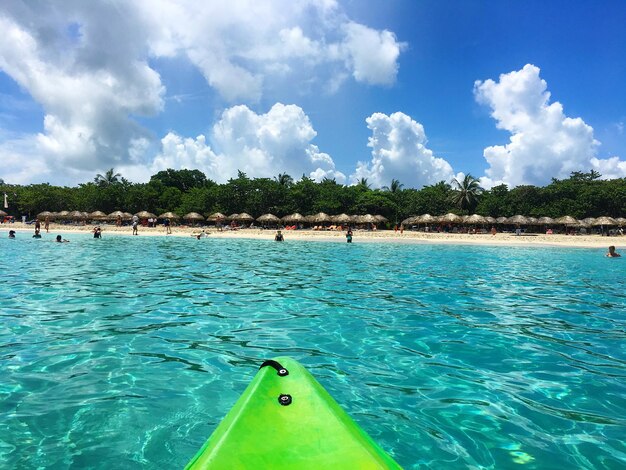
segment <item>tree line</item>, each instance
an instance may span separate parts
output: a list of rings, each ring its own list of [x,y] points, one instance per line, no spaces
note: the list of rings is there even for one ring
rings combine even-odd
[[[0,181],[0,194],[7,193],[10,208],[4,210],[15,217],[25,215],[30,218],[43,211],[77,210],[90,212],[98,210],[108,213],[118,210],[134,213],[145,210],[158,214],[171,211],[181,215],[191,212],[197,212],[205,215],[216,212],[227,214],[246,212],[256,217],[265,213],[272,213],[280,217],[295,212],[305,215],[321,212],[331,214],[381,214],[394,223],[407,217],[426,213],[437,215],[453,212],[461,215],[475,213],[485,216],[499,217],[516,215],[557,217],[568,215],[579,218],[604,216],[621,217],[626,215],[626,178],[601,180],[598,172],[573,172],[568,179],[553,179],[551,183],[543,187],[528,185],[509,188],[503,184],[484,191],[477,179],[468,174],[461,182],[455,180],[450,184],[443,181],[417,189],[404,187],[398,180],[392,180],[388,187],[373,189],[365,178],[356,184],[347,186],[328,178],[317,182],[305,176],[296,181],[290,175],[280,174],[273,178],[250,178],[242,171],[222,185],[210,180],[199,170],[167,170],[158,172],[146,183],[132,183],[111,169],[104,174],[96,176],[94,180],[74,187],[61,187],[48,184],[10,185]]]

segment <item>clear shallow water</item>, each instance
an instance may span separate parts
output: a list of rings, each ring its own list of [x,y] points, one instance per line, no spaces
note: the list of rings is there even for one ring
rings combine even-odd
[[[18,233],[18,240],[8,240],[6,231],[0,231],[0,250],[3,260],[0,313],[0,466],[7,468],[180,468],[194,455],[251,379],[262,359],[287,354],[301,361],[362,427],[406,468],[625,468],[626,458],[626,259],[605,259],[602,250],[370,244],[320,243],[105,236],[102,240],[71,234],[72,243],[60,245]]]

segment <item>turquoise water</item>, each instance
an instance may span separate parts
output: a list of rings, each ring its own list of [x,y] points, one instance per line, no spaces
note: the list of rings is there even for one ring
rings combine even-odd
[[[105,236],[102,240],[71,234],[71,244],[52,244],[52,233],[37,241],[19,232],[17,240],[8,240],[6,231],[0,231],[0,253],[3,259],[0,313],[0,465],[4,468],[181,468],[196,452],[251,379],[262,359],[287,354],[301,361],[362,427],[406,468],[625,468],[626,460],[626,259],[606,259],[603,250],[371,244],[326,243]]]

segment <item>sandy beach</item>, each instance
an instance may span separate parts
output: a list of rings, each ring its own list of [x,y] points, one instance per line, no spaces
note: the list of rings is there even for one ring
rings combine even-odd
[[[615,245],[619,250],[626,246],[626,238],[619,236],[607,237],[596,235],[523,234],[517,237],[514,233],[480,234],[446,233],[431,233],[412,231],[396,232],[389,230],[368,231],[364,230],[354,230],[354,243],[370,242],[381,243],[418,243],[511,246],[540,246],[598,248],[606,248],[610,245]],[[213,227],[208,228],[188,227],[172,227],[172,235],[167,235],[163,226],[154,228],[146,227],[139,227],[139,236],[190,237],[204,229],[209,238],[240,239],[261,239],[272,240],[277,231],[270,229],[248,228],[243,229],[218,231]],[[345,231],[282,230],[286,240],[337,242],[345,242]],[[50,234],[90,233],[95,225],[62,225],[52,223],[50,227]],[[104,236],[132,236],[131,226],[118,227],[106,224],[101,226]],[[20,233],[34,233],[34,226],[20,223],[0,225],[0,231],[5,237],[10,229]],[[42,234],[46,234],[42,223]]]

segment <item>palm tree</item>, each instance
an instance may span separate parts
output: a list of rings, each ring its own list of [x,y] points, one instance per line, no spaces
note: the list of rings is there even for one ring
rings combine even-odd
[[[454,178],[452,182],[454,188],[451,197],[451,202],[457,206],[462,210],[468,210],[468,212],[472,212],[477,205],[480,197],[484,190],[480,185],[479,180],[470,174],[466,174],[461,182]]]
[[[103,186],[110,186],[115,184],[120,183],[121,173],[115,173],[114,168],[110,168],[112,169],[107,170],[104,175],[98,173],[94,180],[98,185]]]
[[[388,191],[392,193],[397,193],[401,191],[404,185],[399,182],[399,180],[393,179],[392,180],[390,186],[384,186],[381,188],[385,191]]]
[[[279,173],[277,177],[274,178],[276,182],[277,182],[282,186],[291,186],[293,183],[293,179],[289,174],[285,173]]]
[[[367,178],[363,177],[362,177],[357,184],[357,186],[359,186],[365,189],[370,189],[370,185]]]

